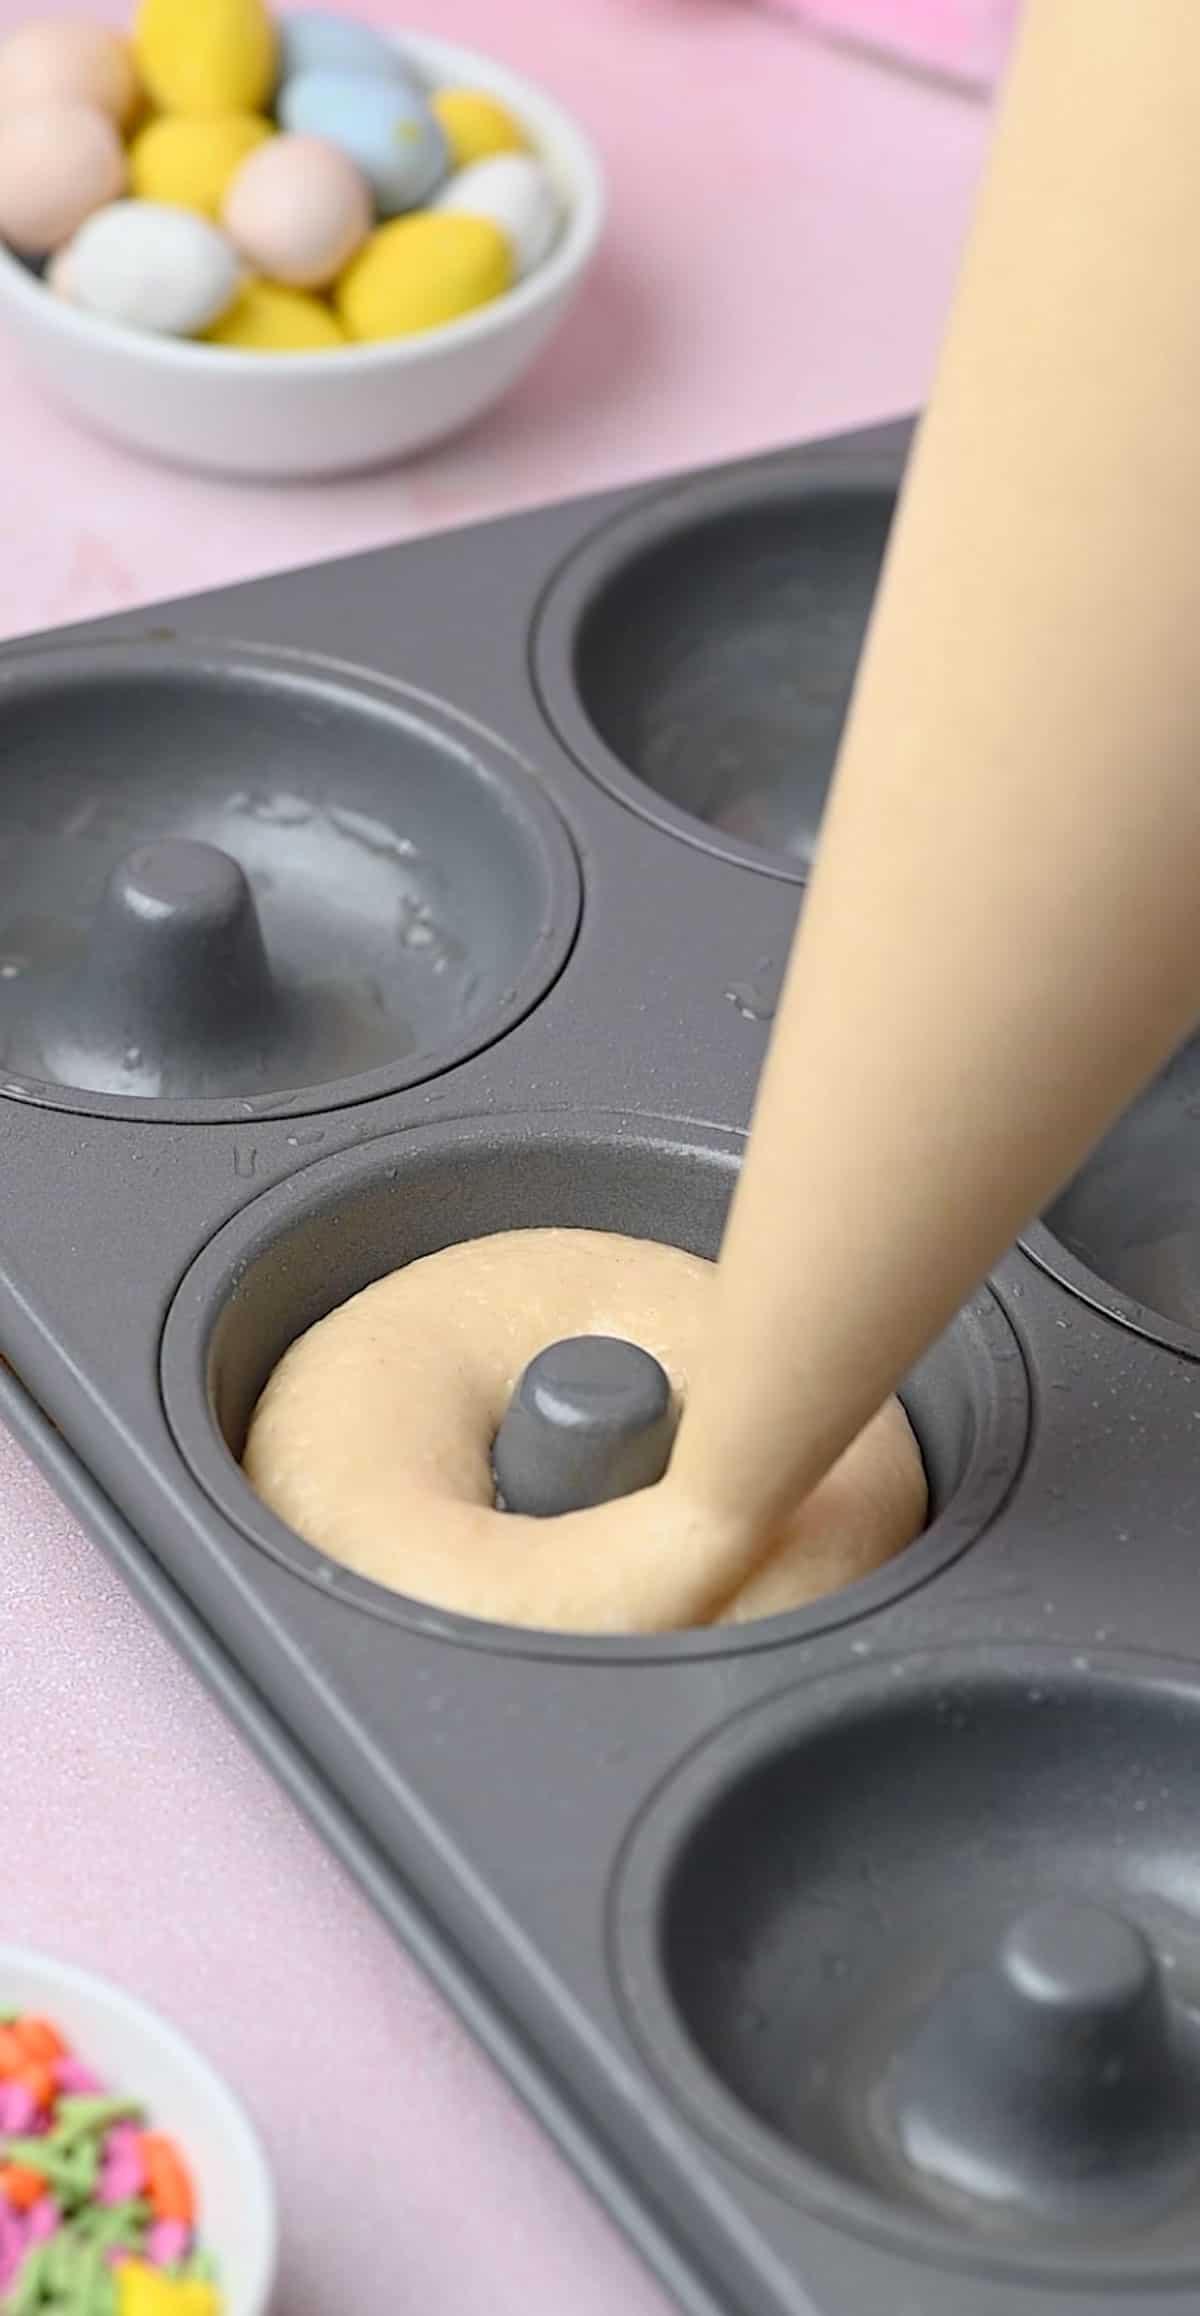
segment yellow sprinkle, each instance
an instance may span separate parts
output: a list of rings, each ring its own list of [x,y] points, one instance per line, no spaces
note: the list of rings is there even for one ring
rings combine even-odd
[[[149,95],[162,111],[195,115],[236,112],[257,112],[265,108],[275,86],[278,39],[263,0],[140,0],[134,30],[135,55]]]
[[[446,136],[454,169],[461,169],[473,162],[497,153],[527,150],[529,141],[517,119],[501,102],[485,92],[454,88],[440,90],[431,98],[431,106]]]
[[[511,286],[514,260],[507,236],[488,219],[449,211],[415,211],[378,229],[350,264],[337,285],[336,304],[349,336],[366,341],[404,337],[444,325],[493,300]]]
[[[148,2264],[134,2260],[121,2262],[114,2271],[117,2285],[117,2316],[220,2316],[221,2300],[217,2287],[199,2279],[174,2279]]]
[[[331,308],[315,295],[266,281],[246,282],[231,308],[205,334],[210,343],[262,353],[280,353],[331,349],[345,344],[345,335]]]
[[[162,116],[150,122],[134,140],[129,155],[131,191],[138,197],[190,208],[218,221],[228,187],[247,155],[274,134],[271,123],[252,114],[230,114],[210,117]]]

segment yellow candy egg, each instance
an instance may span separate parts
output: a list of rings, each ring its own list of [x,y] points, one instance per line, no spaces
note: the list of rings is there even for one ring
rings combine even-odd
[[[151,122],[136,138],[129,152],[130,183],[135,196],[195,210],[217,221],[229,186],[247,156],[275,134],[269,121],[248,113],[207,117],[164,115]]]
[[[266,106],[274,90],[277,58],[277,35],[263,0],[141,0],[134,27],[134,51],[149,93],[161,111],[195,115],[258,112]]]
[[[500,101],[484,91],[451,88],[437,91],[430,100],[431,108],[445,133],[454,168],[463,168],[476,161],[497,153],[527,150],[529,141],[518,120]]]
[[[260,353],[280,353],[325,350],[345,345],[345,335],[330,307],[314,295],[265,281],[253,281],[244,285],[233,305],[206,334],[210,343]]]
[[[490,220],[451,212],[417,211],[379,227],[342,276],[337,289],[337,307],[349,335],[358,340],[382,340],[418,333],[444,325],[493,300],[512,285],[514,260],[508,239]]]

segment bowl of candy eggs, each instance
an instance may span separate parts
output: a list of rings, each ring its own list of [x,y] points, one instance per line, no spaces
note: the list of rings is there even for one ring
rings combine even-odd
[[[0,1946],[0,2306],[7,2310],[75,2309],[90,2316],[268,2316],[277,2272],[277,2222],[272,2182],[256,2133],[233,2094],[199,2054],[156,2014],[114,1984],[43,1954]]]
[[[48,395],[93,427],[149,455],[194,468],[261,480],[313,477],[379,465],[427,446],[469,423],[507,392],[540,353],[579,288],[600,234],[605,199],[599,166],[586,136],[545,92],[492,60],[418,32],[393,36],[323,9],[271,14],[265,0],[141,0],[130,31],[77,17],[40,18],[0,40],[0,319]]]

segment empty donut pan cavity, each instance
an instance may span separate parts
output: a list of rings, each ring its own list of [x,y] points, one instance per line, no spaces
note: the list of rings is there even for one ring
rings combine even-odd
[[[799,879],[809,868],[894,509],[895,482],[769,473],[756,482],[719,480],[631,513],[587,544],[557,577],[543,606],[535,642],[535,669],[547,715],[581,765],[632,809],[711,851]]]
[[[568,837],[537,781],[507,750],[439,705],[374,676],[259,649],[115,645],[45,650],[7,662],[0,699],[5,776],[0,789],[0,1052],[8,1089],[48,1103],[130,1116],[235,1117],[254,1110],[323,1108],[422,1082],[502,1035],[545,992],[566,959],[579,914],[579,878]]]
[[[1186,1043],[1161,1076],[1132,1104],[1047,1212],[1042,1226],[1029,1234],[1029,1251],[1069,1286],[1135,1330],[1193,1358],[1200,1357],[1200,1037]]]
[[[1009,2274],[1128,2282],[1200,2273],[1200,1847],[1193,1774],[1200,1708],[1195,1680],[1167,1660],[1065,1662],[1055,1651],[949,1651],[891,1660],[775,1697],[694,1753],[655,1797],[632,1835],[613,1885],[610,1934],[622,2002],[651,2064],[708,2135],[787,2198],[908,2253]]]
[[[716,1254],[748,1118],[753,1030],[715,993],[705,1035],[660,970],[673,935],[781,951],[807,870],[903,463],[903,437],[838,445],[512,523],[172,610],[157,636],[132,615],[65,642],[0,653],[0,1036],[9,1156],[0,1258],[18,1282],[0,1349],[30,1372],[81,1478],[124,1523],[123,1565],[150,1598],[167,1582],[220,1644],[220,1684],[316,1816],[542,2107],[691,2316],[1061,2316],[1195,2306],[1200,2286],[1200,1597],[1155,1550],[1194,1491],[1193,1361],[1200,1355],[1200,1047],[1188,1048],[1120,1125],[901,1389],[931,1484],[926,1533],[866,1583],[763,1625],[610,1640],[506,1629],[440,1613],[335,1567],[264,1509],[239,1467],[255,1400],[288,1344],[348,1296],[398,1266],[475,1235],[550,1225],[612,1230]],[[1126,1658],[1098,1649],[1113,1472],[1137,1507],[1127,1537],[1157,1608]],[[41,1311],[23,1228],[66,1184],[76,1206],[61,1252],[72,1283]],[[1098,1406],[1162,1388],[1153,1455],[1132,1420],[1085,1469]],[[111,1280],[115,1320],[100,1360],[68,1339],[73,1295],[101,1306]],[[654,1056],[694,1052],[690,1123],[667,1116]],[[119,1287],[152,1267],[140,1335]],[[19,1156],[38,1131],[47,1188]],[[102,1169],[104,1230],[85,1229]]]

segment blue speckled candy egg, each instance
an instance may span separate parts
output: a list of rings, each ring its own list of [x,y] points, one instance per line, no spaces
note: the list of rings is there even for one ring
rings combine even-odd
[[[407,69],[400,52],[381,34],[367,25],[323,10],[303,10],[284,14],[279,23],[281,81],[285,83],[305,72],[353,73],[381,79],[405,81],[416,88],[417,76]]]
[[[316,71],[303,73],[285,85],[278,105],[281,124],[290,133],[322,137],[339,146],[354,160],[371,185],[380,212],[386,219],[425,204],[449,171],[449,153],[444,133],[423,99],[401,81],[374,80],[357,74]]]

